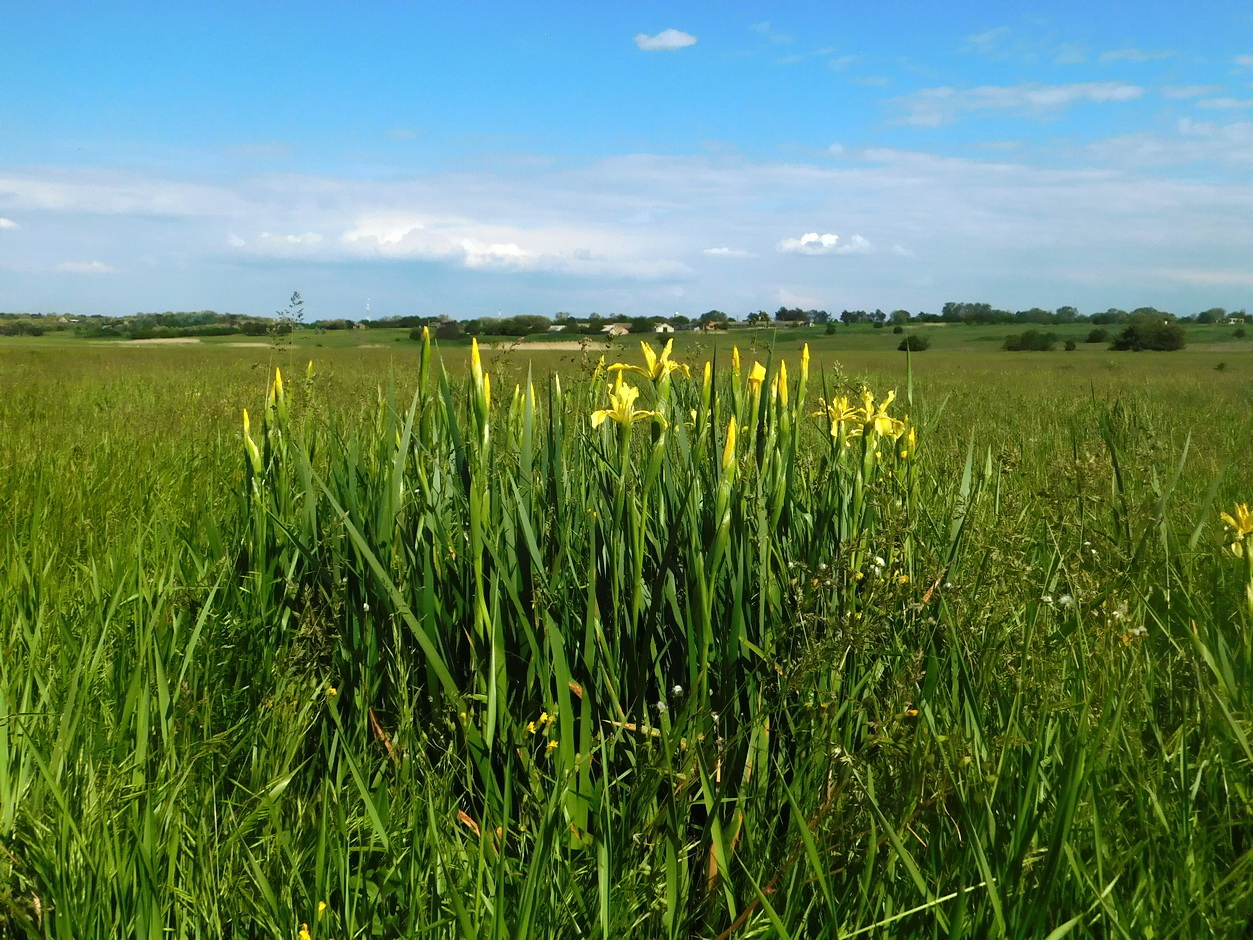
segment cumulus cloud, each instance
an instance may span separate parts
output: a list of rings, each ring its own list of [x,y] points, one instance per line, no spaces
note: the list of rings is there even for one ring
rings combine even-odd
[[[1217,97],[1219,98],[1204,99],[1196,102],[1196,106],[1200,108],[1219,110],[1241,109],[1253,107],[1253,99],[1238,99],[1231,97]]]
[[[114,273],[117,269],[100,261],[80,262],[65,261],[57,265],[57,270],[66,273],[90,275]]]
[[[797,238],[790,238],[780,241],[775,248],[780,252],[810,255],[855,254],[863,253],[869,250],[871,244],[860,235],[853,235],[848,241],[833,233],[808,232]]]
[[[1169,58],[1176,55],[1178,51],[1172,50],[1146,51],[1135,48],[1125,48],[1123,49],[1107,51],[1099,56],[1099,61],[1103,63],[1120,62],[1141,63]]]
[[[0,217],[0,230],[11,229],[15,229],[19,227],[17,223],[7,218]]]
[[[1144,89],[1138,86],[1114,82],[1085,82],[1059,85],[1030,83],[1013,86],[982,86],[964,89],[947,86],[926,89],[890,100],[905,112],[899,123],[928,127],[934,127],[953,122],[964,114],[988,111],[1010,111],[1029,114],[1040,114],[1058,111],[1078,102],[1126,102],[1142,96]]]
[[[653,36],[641,32],[633,38],[638,48],[645,51],[673,51],[693,45],[697,42],[697,37],[688,33],[672,28],[668,28]]]

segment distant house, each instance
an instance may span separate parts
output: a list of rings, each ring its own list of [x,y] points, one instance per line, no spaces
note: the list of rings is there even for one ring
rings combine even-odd
[[[554,333],[565,331],[568,325],[563,323],[561,324],[556,324],[549,326],[547,332]]]
[[[630,332],[629,327],[624,324],[612,324],[602,328],[602,332],[611,338],[625,335]]]
[[[659,323],[654,326],[654,332],[660,334],[675,332],[675,327],[667,323]]]

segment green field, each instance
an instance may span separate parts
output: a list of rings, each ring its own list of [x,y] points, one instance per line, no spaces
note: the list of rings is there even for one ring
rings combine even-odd
[[[1096,343],[1041,354],[1000,351],[1010,327],[923,326],[933,347],[906,360],[889,328],[679,334],[674,355],[692,374],[624,374],[652,419],[591,421],[612,399],[598,361],[645,364],[635,338],[590,351],[483,346],[481,382],[462,343],[427,352],[404,331],[297,332],[283,349],[227,337],[179,345],[24,336],[0,341],[0,937],[302,937],[387,937],[1243,937],[1253,915],[1253,547],[1219,516],[1253,500],[1253,345],[1222,326],[1191,327],[1185,351],[1117,354]],[[1089,325],[1048,329],[1081,341]],[[801,348],[814,354],[803,389]]]

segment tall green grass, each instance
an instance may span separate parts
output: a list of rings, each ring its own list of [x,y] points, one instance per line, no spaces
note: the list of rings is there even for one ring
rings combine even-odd
[[[759,352],[761,371],[725,356],[681,370],[633,358],[634,373],[574,368],[530,376],[503,358],[447,371],[429,346],[393,376],[287,371],[281,385],[230,359],[192,379],[156,367],[63,378],[54,408],[35,375],[4,373],[15,394],[0,404],[0,467],[11,484],[0,502],[0,931],[26,936],[215,936],[448,937],[1240,936],[1253,915],[1253,629],[1248,552],[1237,558],[1217,513],[1248,493],[1247,421],[1237,404],[1199,385],[1174,398],[1167,383],[1072,395],[898,379],[898,399],[884,410],[884,378],[858,379]],[[243,437],[233,402],[247,403],[250,427]],[[641,393],[629,407],[616,375]]]

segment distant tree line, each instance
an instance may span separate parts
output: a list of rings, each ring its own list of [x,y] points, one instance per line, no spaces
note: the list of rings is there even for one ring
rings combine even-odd
[[[541,315],[455,319],[445,316],[408,315],[359,320],[336,318],[303,323],[288,310],[274,317],[221,313],[212,310],[149,312],[120,317],[55,313],[0,313],[0,336],[39,335],[50,332],[71,332],[82,337],[147,338],[244,334],[251,336],[280,335],[296,330],[411,329],[416,337],[424,326],[446,339],[462,336],[524,336],[547,332],[555,326],[572,335],[601,335],[609,324],[623,324],[631,333],[651,333],[662,323],[678,329],[723,328],[736,322],[735,316],[713,308],[693,318],[682,314],[645,316],[592,313],[584,318],[560,311],[552,317]],[[825,326],[828,333],[836,333],[838,325],[870,324],[878,329],[890,324],[899,333],[905,326],[931,323],[992,324],[1021,324],[1033,327],[1090,322],[1094,327],[1087,342],[1111,341],[1104,327],[1123,328],[1111,342],[1129,344],[1124,348],[1158,348],[1141,344],[1171,342],[1162,338],[1144,339],[1152,322],[1172,323],[1184,319],[1200,324],[1247,321],[1246,311],[1216,307],[1182,318],[1150,306],[1129,310],[1114,308],[1085,315],[1072,305],[1049,310],[1037,307],[1016,311],[995,308],[987,302],[945,302],[939,313],[853,309],[844,309],[837,315],[821,309],[781,306],[772,313],[760,309],[746,314],[742,322],[749,325]],[[1048,332],[1039,330],[1022,342],[1044,344]],[[1130,326],[1136,326],[1129,339],[1123,337]]]

